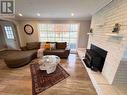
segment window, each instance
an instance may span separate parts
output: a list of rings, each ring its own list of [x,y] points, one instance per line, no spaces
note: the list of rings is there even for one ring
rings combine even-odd
[[[76,49],[78,36],[79,26],[79,24],[39,24],[38,27],[40,33],[39,37],[40,41],[44,42],[48,41],[55,42],[63,41],[61,42],[67,42],[70,48],[72,49]]]
[[[14,39],[13,31],[11,26],[4,26],[5,32],[8,40],[9,39]]]

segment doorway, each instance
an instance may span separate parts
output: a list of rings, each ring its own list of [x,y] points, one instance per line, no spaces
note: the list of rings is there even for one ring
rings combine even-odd
[[[0,26],[1,26],[4,38],[7,48],[8,49],[18,49],[19,47],[19,42],[16,28],[13,22],[7,21],[0,21]]]

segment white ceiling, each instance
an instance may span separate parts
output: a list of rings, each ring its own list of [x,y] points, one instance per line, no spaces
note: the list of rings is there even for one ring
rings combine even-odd
[[[99,9],[103,7],[111,1],[112,0],[15,0],[16,4],[15,3],[16,9],[16,14],[21,13],[23,14],[23,17],[19,17],[17,14],[16,18],[19,19],[39,19],[37,18],[46,19],[82,19],[87,20],[91,18],[91,15],[98,11]],[[39,18],[37,15],[37,13],[40,13],[41,15]],[[74,13],[75,14],[72,18],[71,13]]]

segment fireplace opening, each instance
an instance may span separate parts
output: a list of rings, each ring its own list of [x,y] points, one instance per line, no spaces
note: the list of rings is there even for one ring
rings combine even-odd
[[[83,61],[85,62],[86,66],[90,68],[95,71],[100,71],[101,73],[104,65],[105,59],[107,55],[107,51],[101,48],[96,46],[96,45],[91,44],[91,45],[90,49],[86,49],[85,59],[84,57]]]

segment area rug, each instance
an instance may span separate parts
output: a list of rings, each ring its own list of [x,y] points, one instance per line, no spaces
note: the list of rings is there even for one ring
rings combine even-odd
[[[58,64],[56,69],[53,73],[49,74],[46,73],[46,71],[42,70],[39,69],[39,64],[30,64],[30,68],[32,80],[32,94],[35,95],[36,95],[47,89],[52,86],[63,80],[69,76],[69,74]]]

